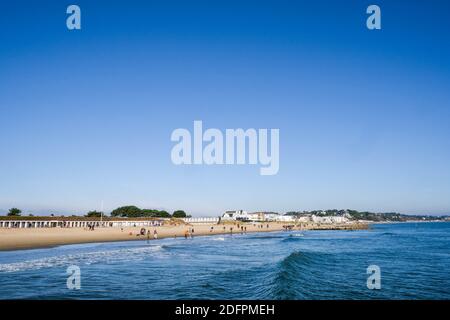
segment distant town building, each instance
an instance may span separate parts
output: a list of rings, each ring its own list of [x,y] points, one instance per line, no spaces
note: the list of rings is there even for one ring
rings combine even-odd
[[[322,224],[345,223],[349,221],[349,220],[347,217],[343,216],[320,216],[312,215],[310,219],[311,219],[312,222]]]
[[[229,220],[233,221],[238,220],[249,220],[249,216],[247,212],[243,210],[227,210],[222,216],[222,220]]]
[[[232,221],[244,221],[261,222],[280,221],[287,222],[291,222],[295,221],[295,217],[291,216],[283,215],[273,212],[257,212],[249,213],[243,210],[227,210],[222,216],[222,220],[227,221],[227,220]]]

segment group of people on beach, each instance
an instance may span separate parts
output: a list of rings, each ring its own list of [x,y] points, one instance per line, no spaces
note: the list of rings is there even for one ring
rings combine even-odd
[[[188,238],[192,239],[193,237],[194,232],[194,228],[189,228],[189,229],[185,231],[184,235],[185,239],[189,239]]]
[[[261,229],[265,228],[264,227],[264,225],[262,224],[258,224],[258,228]],[[266,224],[266,228],[268,229],[269,228],[269,224]],[[256,226],[255,223],[254,226]]]
[[[136,236],[146,236],[147,240],[154,239],[158,239],[158,233],[155,228],[152,233],[151,230],[146,230],[145,228],[141,228],[139,233],[136,234]],[[228,227],[229,232],[232,236],[233,231],[243,234],[247,233],[247,226],[241,223],[234,223],[233,225]],[[194,227],[190,227],[184,231],[184,235],[185,239],[192,239],[194,235]],[[265,227],[269,230],[269,224],[264,225],[262,224],[252,224],[259,229],[263,229]],[[227,226],[223,224],[223,233],[227,233]],[[214,232],[214,226],[211,226],[209,230],[210,234]],[[89,230],[94,230],[94,225],[89,225]],[[177,234],[175,234],[174,237],[177,238]],[[132,233],[130,231],[130,236]],[[287,229],[284,225],[285,229]],[[123,228],[122,229],[123,232]]]
[[[153,234],[153,239],[156,239],[154,240],[158,239],[158,233],[156,229],[154,229]],[[150,240],[151,236],[151,232],[149,229],[147,232],[147,240]]]
[[[239,223],[236,225],[238,232],[240,229],[241,233],[246,233],[247,231],[247,227],[239,224]],[[233,234],[234,227],[232,226],[229,227],[230,234]],[[223,232],[226,232],[226,226],[223,226]]]
[[[139,233],[136,234],[136,236],[145,236],[146,234],[147,240],[150,240],[152,237],[152,233],[150,229],[148,230],[144,229],[146,228],[141,228],[139,232]],[[153,239],[158,239],[158,233],[156,229],[154,229],[153,232]],[[130,232],[130,235],[132,235],[132,232]]]

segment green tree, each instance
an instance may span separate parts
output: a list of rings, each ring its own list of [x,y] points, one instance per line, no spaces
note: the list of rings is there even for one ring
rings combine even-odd
[[[178,210],[174,211],[172,216],[175,218],[183,218],[187,217],[187,213],[186,215],[185,211],[181,210]]]
[[[141,209],[142,216],[147,217],[160,217],[169,218],[171,217],[170,213],[164,210],[148,209],[143,209],[142,211]]]
[[[16,208],[11,208],[8,213],[7,216],[20,216],[22,211],[20,209]]]
[[[168,211],[162,210],[157,210],[157,212],[155,216],[156,217],[169,218],[171,217],[170,213],[166,212]]]
[[[159,211],[154,209],[142,209],[141,212],[143,217],[155,217],[157,216]]]
[[[96,211],[92,211],[88,212],[85,216],[86,217],[100,217],[104,214],[102,212]]]
[[[143,216],[142,210],[139,208],[135,206],[124,206],[116,209],[111,212],[111,216],[114,217],[138,217]]]

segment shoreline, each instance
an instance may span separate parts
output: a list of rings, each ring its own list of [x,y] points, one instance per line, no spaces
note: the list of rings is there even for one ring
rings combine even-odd
[[[145,228],[151,232],[150,239],[145,235],[136,236],[142,227],[112,228],[98,228],[93,231],[86,230],[85,228],[49,228],[27,229],[12,229],[0,228],[0,252],[5,251],[26,250],[44,248],[52,248],[64,245],[109,242],[146,240],[156,241],[165,238],[184,238],[187,230],[193,228],[194,230],[193,236],[223,235],[230,234],[239,234],[243,233],[240,229],[241,225],[247,228],[245,233],[266,232],[283,231],[286,223],[273,222],[261,223],[236,223],[189,225],[190,224],[170,225]],[[300,231],[315,230],[362,230],[369,229],[369,224],[353,223],[351,224],[311,225],[294,226],[292,230]],[[158,234],[158,239],[153,239],[153,233],[155,229]],[[229,228],[233,228],[232,233]]]

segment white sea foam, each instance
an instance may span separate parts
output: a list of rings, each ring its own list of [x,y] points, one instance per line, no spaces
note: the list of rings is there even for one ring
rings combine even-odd
[[[225,241],[225,238],[223,237],[217,237],[212,239],[214,241]]]
[[[46,268],[64,266],[72,264],[83,265],[89,265],[102,262],[111,263],[123,261],[138,260],[145,259],[146,256],[155,254],[163,249],[161,245],[156,245],[154,246],[150,246],[135,248],[131,248],[115,250],[88,252],[62,255],[60,256],[47,257],[19,262],[0,264],[0,272],[13,272]]]

